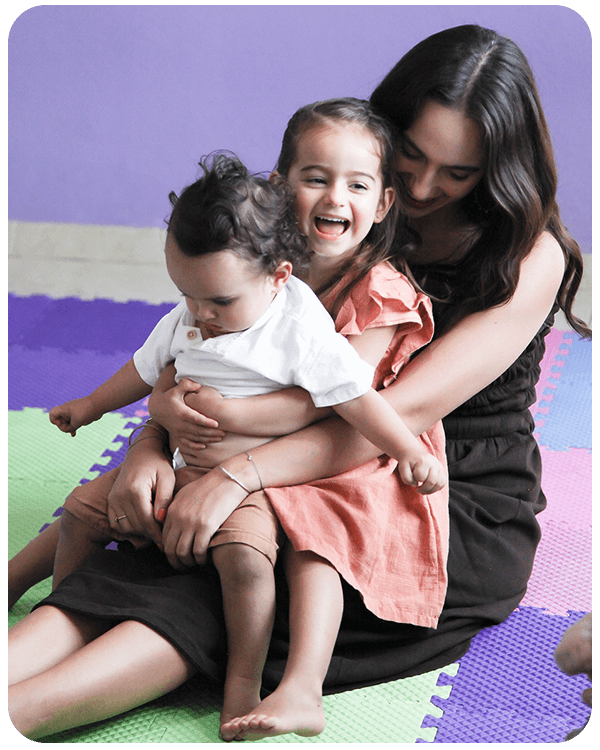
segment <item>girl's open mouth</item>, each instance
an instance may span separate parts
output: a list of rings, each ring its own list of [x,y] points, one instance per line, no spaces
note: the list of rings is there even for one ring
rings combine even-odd
[[[315,219],[315,226],[318,232],[322,235],[334,237],[341,236],[348,228],[350,223],[348,220],[322,216],[317,216]]]

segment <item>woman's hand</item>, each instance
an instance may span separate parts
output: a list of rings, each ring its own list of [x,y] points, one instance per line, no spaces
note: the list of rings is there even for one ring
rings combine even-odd
[[[155,430],[148,428],[134,442],[128,452],[108,498],[108,518],[112,528],[123,533],[147,537],[160,546],[162,539],[162,529],[160,525],[172,500],[175,481],[175,475],[170,461],[165,454],[162,439],[156,436]],[[122,518],[118,523],[115,518]]]
[[[162,535],[162,547],[170,564],[178,571],[206,563],[208,545],[212,536],[246,496],[246,491],[217,468],[198,479],[186,485],[175,495],[166,517]]]

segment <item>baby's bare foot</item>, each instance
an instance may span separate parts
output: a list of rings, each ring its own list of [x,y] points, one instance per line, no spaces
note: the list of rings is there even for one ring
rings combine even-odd
[[[237,731],[234,736],[236,740],[254,740],[291,733],[309,737],[318,735],[324,730],[326,722],[320,693],[315,695],[302,693],[292,689],[280,686],[275,692],[260,703],[254,711],[232,722],[231,731],[237,726]]]
[[[260,703],[260,681],[243,678],[232,677],[227,679],[225,687],[223,708],[220,716],[221,734],[223,740],[230,741],[234,739],[240,728],[233,723],[254,710]]]

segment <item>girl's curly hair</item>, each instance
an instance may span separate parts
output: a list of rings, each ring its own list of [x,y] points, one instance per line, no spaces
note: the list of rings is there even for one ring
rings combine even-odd
[[[297,226],[294,211],[293,197],[282,180],[275,179],[271,181],[259,175],[251,174],[236,156],[228,152],[213,152],[199,162],[203,174],[197,181],[185,188],[178,198],[173,192],[169,195],[173,208],[168,224],[168,230],[185,256],[192,257],[227,250],[233,251],[249,261],[257,264],[261,272],[273,273],[281,261],[289,261],[295,266],[305,265],[309,259],[306,241]]]

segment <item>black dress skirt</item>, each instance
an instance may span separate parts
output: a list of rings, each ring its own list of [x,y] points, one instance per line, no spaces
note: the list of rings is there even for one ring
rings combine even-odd
[[[323,689],[330,693],[389,681],[439,668],[456,660],[466,652],[472,639],[482,628],[504,621],[516,607],[525,594],[541,532],[535,516],[546,507],[540,484],[541,458],[533,434],[534,421],[528,407],[533,403],[549,321],[510,368],[497,380],[444,419],[450,479],[450,538],[448,568],[449,583],[445,605],[436,629],[383,621],[368,611],[357,591],[344,584],[345,605],[341,629]],[[154,546],[135,552],[105,550],[95,555],[83,569],[68,576],[43,602],[70,611],[105,618],[115,622],[132,619],[144,623],[169,639],[209,680],[223,681],[227,651],[219,578],[211,565],[182,573],[175,572]],[[266,690],[274,690],[284,671],[288,645],[287,590],[280,570],[276,567],[278,600],[276,621],[263,680]]]

